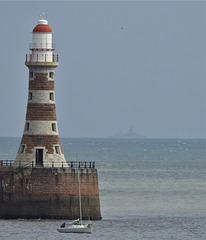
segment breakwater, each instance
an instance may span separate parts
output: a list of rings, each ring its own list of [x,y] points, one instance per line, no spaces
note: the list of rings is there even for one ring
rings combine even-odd
[[[1,162],[0,171],[0,218],[28,218],[63,219],[61,218],[70,219],[79,218],[79,206],[78,183],[78,170],[80,173],[81,199],[82,205],[82,213],[83,219],[100,220],[101,218],[98,181],[98,174],[94,162],[72,162],[68,164],[69,167],[64,167],[59,168],[53,167],[28,167],[22,166],[15,167],[10,163]]]

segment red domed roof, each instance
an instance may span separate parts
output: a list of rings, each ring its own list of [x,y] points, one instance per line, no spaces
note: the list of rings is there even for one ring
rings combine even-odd
[[[52,30],[49,25],[39,24],[37,25],[36,26],[33,30],[33,32],[52,32]]]

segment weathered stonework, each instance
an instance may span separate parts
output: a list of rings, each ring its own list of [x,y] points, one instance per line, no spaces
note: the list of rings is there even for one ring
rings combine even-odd
[[[54,104],[55,100],[55,93],[54,91],[44,90],[29,90],[28,98],[28,102],[31,103],[37,103],[42,104],[40,103]],[[51,98],[51,94],[53,94],[53,98]]]
[[[54,80],[50,81],[48,79],[47,73],[43,74],[45,73],[35,73],[35,76],[33,80],[29,80],[29,90],[54,90]]]
[[[56,112],[55,105],[53,104],[48,104],[28,103],[27,107],[26,120],[45,120],[56,121]]]
[[[58,135],[58,131],[57,122],[55,121],[44,121],[28,120],[30,121],[26,121],[25,127],[24,129],[24,133],[22,134],[27,135]],[[27,123],[29,123],[29,129],[27,129]],[[53,128],[53,123],[55,126],[54,130]]]
[[[99,198],[98,177],[96,169],[90,168],[83,169],[73,168],[31,168],[27,169],[23,168],[7,168],[7,172],[4,168],[0,168],[0,176],[3,176],[0,181],[0,218],[33,218],[72,219],[79,218],[79,206],[78,183],[77,171],[80,170],[80,181],[82,209],[82,213],[83,219],[100,220],[101,216]]]
[[[23,135],[22,139],[21,144],[26,144],[27,146],[26,150],[24,151],[27,153],[32,153],[34,148],[34,146],[43,147],[47,148],[46,149],[47,154],[54,154],[54,152],[53,145],[57,144],[57,145],[61,146],[59,136],[57,135],[50,136],[46,135]],[[61,147],[61,152],[63,153],[62,149]],[[40,142],[42,143],[37,143]]]

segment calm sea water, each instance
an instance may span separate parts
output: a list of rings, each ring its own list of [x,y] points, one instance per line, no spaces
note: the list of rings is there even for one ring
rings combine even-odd
[[[174,239],[179,240],[206,239],[206,140],[166,139],[61,139],[64,155],[68,161],[95,161],[98,171],[101,209],[103,221],[93,221],[93,233],[89,235],[67,234],[60,234],[55,230],[62,221],[50,220],[0,220],[0,239],[47,239],[51,240],[56,239],[136,239],[150,239],[159,240]],[[14,159],[20,143],[20,138],[0,138],[0,159]]]

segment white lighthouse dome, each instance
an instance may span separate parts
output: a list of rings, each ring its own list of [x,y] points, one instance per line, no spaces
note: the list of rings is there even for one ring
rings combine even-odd
[[[40,19],[39,21],[38,19],[38,24],[41,25],[48,25],[48,21],[45,19]]]

